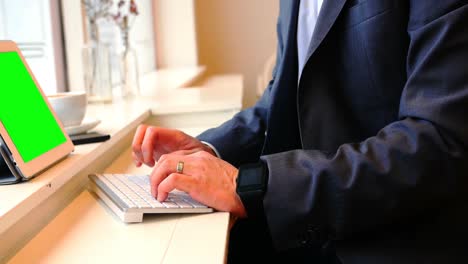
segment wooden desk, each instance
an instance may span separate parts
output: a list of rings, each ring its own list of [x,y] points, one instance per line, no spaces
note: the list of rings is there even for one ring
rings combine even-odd
[[[224,212],[219,212],[207,214],[177,215],[145,215],[143,223],[134,224],[124,224],[92,193],[85,190],[36,236],[11,259],[9,263],[156,263],[224,263],[228,232],[229,214]],[[105,171],[111,173],[124,172],[145,173],[148,169],[136,169],[131,161],[130,149],[126,149]]]
[[[73,154],[32,180],[23,184],[0,187],[0,262],[19,263],[61,263],[66,262],[97,263],[144,259],[145,262],[168,263],[190,262],[195,263],[219,263],[224,261],[229,214],[220,212],[203,215],[171,215],[146,217],[142,224],[124,225],[86,189],[89,173],[99,172],[132,173],[141,171],[133,166],[130,157],[130,145],[137,126],[142,123],[178,128],[193,136],[208,128],[218,125],[240,110],[242,95],[242,78],[237,76],[224,76],[216,82],[225,84],[212,89],[203,87],[189,88],[160,92],[153,97],[138,98],[114,103],[110,105],[90,105],[87,114],[103,121],[96,130],[111,134],[111,139],[103,143],[77,146]],[[136,256],[129,252],[139,252]]]

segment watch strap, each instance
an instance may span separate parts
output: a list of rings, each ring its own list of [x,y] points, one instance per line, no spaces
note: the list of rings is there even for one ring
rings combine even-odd
[[[267,188],[268,178],[268,170],[267,165],[263,162],[257,162],[259,163],[248,164],[240,166],[238,175],[237,180],[237,192],[243,204],[249,218],[258,218],[264,215],[263,208],[263,198]],[[248,177],[251,179],[246,179],[242,177]]]

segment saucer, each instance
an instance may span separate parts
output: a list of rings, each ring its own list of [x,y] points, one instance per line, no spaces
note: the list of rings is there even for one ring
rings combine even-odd
[[[72,126],[66,127],[64,128],[68,135],[73,135],[85,133],[89,130],[97,126],[101,121],[96,119],[85,119],[81,124],[76,126]]]

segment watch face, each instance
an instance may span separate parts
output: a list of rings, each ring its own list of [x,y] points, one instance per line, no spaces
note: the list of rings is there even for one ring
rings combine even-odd
[[[240,191],[262,190],[265,184],[265,174],[264,165],[260,164],[248,164],[250,165],[245,165],[240,168],[237,185],[237,189]]]
[[[260,170],[256,168],[251,168],[244,171],[243,170],[242,176],[240,179],[239,183],[241,186],[258,185],[262,183],[262,172],[261,168]]]

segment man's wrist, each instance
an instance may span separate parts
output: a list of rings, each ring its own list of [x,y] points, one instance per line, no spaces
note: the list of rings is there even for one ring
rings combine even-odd
[[[203,141],[200,142],[206,147],[207,151],[208,152],[217,157],[221,159],[221,157],[219,153],[215,147],[211,144],[207,142]]]
[[[247,216],[247,212],[245,207],[239,195],[237,193],[236,196],[236,203],[231,213],[233,214],[230,214],[236,218],[237,221],[237,218],[246,218]]]

